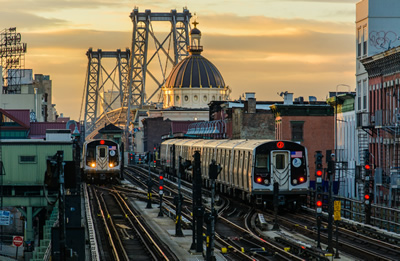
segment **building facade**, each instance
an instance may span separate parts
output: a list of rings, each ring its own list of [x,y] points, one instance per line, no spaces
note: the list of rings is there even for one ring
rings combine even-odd
[[[363,195],[363,184],[360,175],[360,168],[357,167],[356,160],[356,155],[358,155],[358,148],[355,142],[357,134],[356,129],[356,117],[354,105],[355,103],[355,92],[347,93],[335,93],[331,92],[330,97],[327,101],[334,109],[335,120],[334,133],[335,160],[336,164],[335,169],[335,180],[339,183],[339,188],[338,192],[340,196],[348,198],[361,200]]]
[[[285,104],[275,104],[270,106],[275,118],[275,138],[278,140],[287,140],[297,142],[307,148],[310,176],[310,180],[315,180],[315,161],[314,156],[316,151],[321,151],[326,158],[326,151],[334,152],[334,112],[333,107],[323,102],[314,101],[308,102],[294,102],[289,99],[285,99]],[[327,166],[324,159],[324,168]]]
[[[357,131],[356,144],[359,149],[357,155],[357,168],[361,170],[361,177],[365,176],[365,170],[361,167],[365,164],[364,151],[368,149],[368,144],[371,137],[365,129],[369,128],[371,122],[369,109],[374,105],[368,104],[373,101],[369,96],[370,93],[369,88],[370,84],[368,78],[368,74],[363,65],[361,60],[385,51],[400,45],[400,13],[397,11],[400,10],[400,1],[394,0],[362,0],[356,4],[356,94],[355,109],[357,117]]]
[[[52,104],[52,82],[49,75],[35,74],[33,79],[31,69],[25,69],[24,78],[21,79],[20,91],[17,93],[3,90],[0,94],[0,108],[6,109],[28,109],[30,112],[30,118],[32,122],[51,122],[55,121],[57,117],[55,108],[55,104]]]
[[[374,197],[374,202],[378,204],[390,207],[400,207],[400,153],[399,155],[400,128],[400,47],[396,47],[389,50],[373,56],[365,58],[361,61],[368,72],[369,80],[369,96],[370,126],[367,130],[370,135],[369,140],[369,152],[371,155],[370,162],[375,166],[372,172],[373,178],[373,182],[372,186]]]

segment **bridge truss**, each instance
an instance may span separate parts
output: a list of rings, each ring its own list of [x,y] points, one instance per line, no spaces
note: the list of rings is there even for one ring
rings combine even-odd
[[[132,109],[141,109],[145,104],[149,104],[151,99],[157,94],[163,85],[171,69],[180,61],[188,55],[190,21],[191,13],[185,7],[181,13],[173,9],[168,13],[152,13],[150,9],[140,13],[136,6],[130,15],[133,25],[133,29],[131,49],[126,51],[106,52],[101,50],[95,51],[89,48],[87,55],[89,59],[87,73],[84,122],[86,137],[93,136],[92,132],[104,127],[104,122],[121,124],[121,118],[125,119],[125,130],[129,130]],[[166,35],[159,32],[153,32],[153,22],[170,22],[170,28]],[[102,58],[109,58],[116,59],[116,66],[108,71],[102,64]],[[112,85],[112,98],[106,99],[104,95],[107,84]],[[151,84],[155,91],[147,98],[146,87]],[[151,65],[158,62],[161,71],[155,72],[156,65]],[[118,83],[113,79],[118,78]],[[110,113],[113,117],[107,117]],[[150,83],[147,79],[153,80]],[[101,77],[104,72],[105,77]]]

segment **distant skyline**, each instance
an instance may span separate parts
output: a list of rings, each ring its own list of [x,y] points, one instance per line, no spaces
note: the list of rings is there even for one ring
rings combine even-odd
[[[15,26],[22,36],[22,41],[28,43],[28,50],[25,57],[25,68],[32,69],[34,74],[50,75],[53,85],[53,102],[58,112],[78,121],[83,93],[87,66],[86,52],[88,48],[108,50],[124,49],[131,46],[132,30],[132,23],[129,16],[135,5],[142,11],[149,9],[153,12],[170,12],[171,8],[181,12],[183,7],[187,7],[192,14],[196,13],[202,35],[203,55],[219,69],[226,83],[232,89],[231,98],[236,99],[245,92],[256,92],[256,100],[283,100],[276,94],[285,91],[293,92],[295,97],[303,96],[307,101],[309,96],[315,96],[320,100],[324,100],[330,91],[335,91],[338,84],[348,84],[355,90],[355,5],[358,0],[262,0],[246,1],[242,0],[222,1],[205,0],[201,1],[148,1],[70,0],[0,0],[0,30]],[[148,89],[147,95],[151,94],[153,90]],[[162,31],[162,27],[154,29]]]

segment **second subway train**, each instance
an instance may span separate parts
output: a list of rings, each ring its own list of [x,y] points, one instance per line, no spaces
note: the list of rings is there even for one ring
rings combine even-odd
[[[221,165],[222,170],[216,181],[216,187],[218,191],[234,196],[238,197],[248,202],[259,204],[271,204],[273,199],[273,191],[274,183],[277,182],[279,186],[279,197],[281,205],[290,205],[295,203],[298,205],[307,199],[309,184],[309,177],[307,151],[305,147],[297,143],[287,141],[265,140],[220,140],[186,139],[171,139],[162,142],[160,149],[160,161],[167,171],[171,173],[179,169],[179,156],[182,156],[183,161],[188,160],[192,161],[194,152],[199,150],[201,161],[201,170],[203,183],[206,187],[210,186],[208,171],[209,164],[214,160]],[[190,174],[187,179],[191,180]]]
[[[106,182],[115,181],[119,178],[122,178],[122,161],[119,144],[112,140],[94,139],[84,142],[83,147],[81,165],[81,169],[84,180],[88,182],[95,183],[102,183]]]

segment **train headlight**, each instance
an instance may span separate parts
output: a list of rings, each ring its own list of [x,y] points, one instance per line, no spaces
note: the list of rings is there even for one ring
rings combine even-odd
[[[113,163],[110,163],[109,166],[111,168],[115,167],[114,166]]]
[[[300,183],[303,183],[305,181],[304,177],[300,177],[299,180]]]
[[[264,182],[265,185],[269,185],[269,180],[267,179],[265,179]]]
[[[295,179],[291,182],[294,184],[297,184],[298,183],[297,179]]]
[[[261,183],[262,182],[262,178],[261,177],[257,177],[256,180],[257,183]]]
[[[94,162],[92,162],[91,165],[92,168],[95,168],[96,167],[96,163]]]

